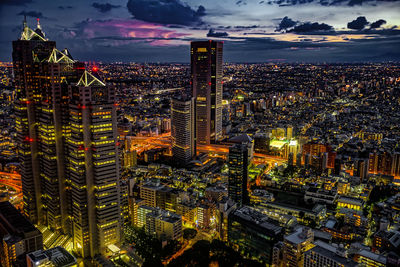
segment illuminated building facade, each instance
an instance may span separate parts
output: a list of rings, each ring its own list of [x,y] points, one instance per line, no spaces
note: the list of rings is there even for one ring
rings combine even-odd
[[[299,267],[303,266],[305,253],[310,249],[314,247],[313,243],[314,239],[314,233],[310,228],[304,227],[297,230],[297,231],[289,235],[284,238],[284,242],[283,265],[293,267]]]
[[[41,180],[40,169],[40,160],[38,151],[39,147],[38,140],[38,129],[37,124],[38,120],[39,104],[42,99],[39,73],[41,65],[40,61],[47,59],[56,45],[55,42],[47,40],[39,25],[35,31],[29,28],[25,21],[23,27],[23,31],[19,40],[13,42],[13,60],[15,83],[17,98],[15,105],[18,152],[21,168],[21,174],[23,189],[24,214],[34,223],[44,222],[43,210]]]
[[[69,95],[70,101],[69,106],[71,131],[68,141],[69,156],[68,161],[68,176],[71,180],[71,189],[72,207],[74,247],[77,252],[84,257],[92,257],[97,254],[103,252],[108,245],[120,243],[122,218],[123,214],[122,207],[122,195],[120,187],[116,121],[116,111],[114,90],[106,85],[90,73],[85,71],[77,84],[69,87]]]
[[[18,153],[21,165],[21,176],[23,187],[24,213],[32,222],[44,225],[54,230],[72,234],[68,212],[71,208],[68,199],[68,185],[65,174],[65,156],[67,152],[65,145],[66,137],[69,133],[68,112],[68,84],[77,81],[84,68],[83,64],[73,60],[66,49],[62,52],[56,49],[55,42],[46,39],[39,23],[35,31],[29,28],[24,21],[24,28],[20,39],[13,42],[13,55],[17,97],[15,108],[18,139]]]
[[[180,215],[157,208],[153,208],[151,212],[146,213],[146,220],[145,229],[148,233],[153,235],[162,240],[180,240],[182,236],[182,218]]]
[[[185,99],[181,98],[173,98],[171,102],[171,120],[172,128],[171,126],[172,146],[172,154],[178,165],[184,166],[190,162],[195,155],[196,151],[195,152],[194,133],[195,135],[194,128],[194,98],[189,98]]]
[[[46,226],[52,230],[73,236],[75,252],[84,257],[91,257],[103,251],[108,244],[119,244],[121,229],[121,214],[127,214],[127,210],[121,211],[121,201],[119,164],[117,147],[116,112],[114,90],[85,70],[84,64],[73,60],[66,49],[62,52],[56,49],[55,42],[46,40],[39,23],[35,32],[24,23],[24,28],[20,39],[13,42],[13,57],[17,96],[15,108],[18,139],[18,152],[21,164],[21,173],[24,207],[24,213],[33,223]]]
[[[248,151],[246,145],[239,144],[235,144],[229,148],[228,165],[229,170],[228,187],[228,194],[230,198],[238,204],[238,207],[248,203],[248,193],[247,189],[248,171]]]
[[[220,139],[222,135],[222,91],[223,59],[223,43],[221,42],[209,40],[211,41],[199,41],[191,43],[191,73],[192,93],[195,103],[196,144],[210,144]]]

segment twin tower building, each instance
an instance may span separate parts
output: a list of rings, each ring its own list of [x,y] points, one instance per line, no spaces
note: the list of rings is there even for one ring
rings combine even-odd
[[[47,39],[39,23],[34,31],[24,22],[23,31],[19,40],[13,42],[13,62],[17,100],[15,104],[16,114],[16,125],[23,193],[23,213],[35,224],[44,225],[52,230],[72,237],[74,250],[79,256],[91,258],[102,252],[111,244],[120,244],[123,224],[123,212],[121,206],[123,199],[121,192],[116,120],[116,109],[114,89],[86,70],[84,63],[74,60],[67,50],[60,51],[56,47],[56,43]]]
[[[191,83],[192,95],[188,97],[173,98],[171,103],[172,147],[173,156],[177,163],[184,166],[192,160],[196,153],[196,147],[201,146],[206,146],[220,140],[222,136],[222,125],[223,65],[223,42],[213,41],[204,41],[192,42],[190,51],[191,55]]]
[[[74,250],[80,257],[93,258],[96,254],[103,253],[109,245],[120,244],[123,225],[123,211],[121,203],[125,202],[120,179],[115,94],[114,88],[107,85],[94,74],[87,71],[84,63],[74,60],[67,50],[60,51],[56,47],[56,43],[47,39],[39,23],[34,31],[24,23],[20,39],[13,42],[13,62],[17,100],[15,104],[17,138],[23,191],[23,213],[35,224],[44,225],[52,230],[72,237]],[[196,145],[207,145],[220,139],[222,134],[222,42],[207,41],[191,43],[191,82],[193,96],[187,99],[173,99],[172,104],[172,118],[173,154],[179,162],[185,164],[190,161],[195,154]]]

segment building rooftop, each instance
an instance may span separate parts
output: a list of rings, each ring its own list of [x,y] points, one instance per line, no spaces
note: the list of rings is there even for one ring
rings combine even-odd
[[[39,230],[22,215],[10,202],[6,201],[4,202],[0,202],[0,237],[7,235],[18,236],[24,237],[26,235],[33,232],[37,231],[37,234],[40,234]]]
[[[234,215],[241,218],[242,219],[247,221],[252,222],[265,229],[274,232],[275,234],[279,234],[282,230],[282,227],[279,226],[272,223],[272,219],[270,218],[266,215],[252,208],[247,206],[243,206],[235,211]]]
[[[387,258],[385,256],[374,253],[370,251],[365,250],[361,250],[359,253],[359,255],[364,257],[367,258],[371,259],[377,262],[379,262],[383,264],[387,264],[386,263]]]
[[[310,238],[313,237],[313,233],[310,228],[306,227],[299,227],[295,232],[285,237],[285,240],[289,241],[291,243],[295,244],[299,244],[304,242]]]
[[[77,264],[77,259],[73,256],[66,250],[62,247],[58,246],[47,250],[41,250],[33,252],[27,254],[27,258],[31,259],[37,265],[41,264],[45,262],[50,262],[56,267],[63,267],[72,266]]]
[[[344,265],[342,266],[350,267],[357,266],[358,263],[355,262],[348,258],[346,254],[344,249],[340,248],[337,248],[327,243],[319,241],[316,241],[315,244],[316,246],[307,252],[305,253],[308,253],[315,252],[333,260],[338,263]]]

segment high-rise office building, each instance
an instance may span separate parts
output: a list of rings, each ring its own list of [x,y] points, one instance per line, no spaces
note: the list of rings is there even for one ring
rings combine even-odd
[[[119,244],[122,226],[121,209],[121,194],[120,185],[117,140],[115,94],[113,89],[85,70],[77,84],[69,87],[69,111],[71,130],[68,140],[69,152],[68,162],[69,176],[71,180],[71,188],[74,246],[75,250],[84,257],[92,257],[96,254],[102,252],[109,244]]]
[[[248,193],[247,189],[248,171],[248,159],[247,152],[248,154],[247,146],[243,144],[235,144],[229,148],[228,163],[229,172],[228,185],[228,194],[230,198],[238,204],[238,207],[248,203]]]
[[[41,197],[42,193],[39,157],[38,149],[39,149],[37,128],[39,106],[41,102],[41,90],[39,73],[41,65],[40,62],[47,59],[55,47],[55,42],[46,40],[39,23],[36,30],[33,30],[28,27],[26,21],[24,21],[22,34],[19,40],[13,42],[13,56],[14,77],[17,99],[15,105],[18,152],[20,163],[23,192],[24,212],[27,217],[34,223],[43,222],[43,205]]]
[[[24,28],[20,39],[13,42],[13,55],[17,100],[15,107],[18,139],[18,153],[21,164],[21,175],[24,199],[24,213],[33,223],[46,226],[54,231],[64,233],[73,236],[75,251],[83,257],[91,257],[103,251],[107,245],[119,243],[121,230],[121,200],[119,166],[117,145],[116,112],[114,90],[85,70],[84,64],[73,60],[67,49],[62,52],[56,49],[55,42],[46,40],[39,23],[35,31],[29,28],[24,21]]]
[[[171,120],[172,152],[173,156],[176,161],[178,165],[184,166],[191,161],[195,154],[194,131],[195,127],[194,120],[194,98],[173,98],[171,102]]]
[[[192,93],[195,103],[196,144],[210,144],[220,139],[222,135],[222,93],[223,59],[223,42],[211,41],[199,41],[191,43],[191,73]]]

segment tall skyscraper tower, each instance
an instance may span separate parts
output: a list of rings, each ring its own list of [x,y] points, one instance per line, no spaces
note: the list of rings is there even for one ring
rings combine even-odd
[[[180,166],[184,166],[192,160],[195,155],[194,128],[194,98],[184,97],[179,98],[173,98],[171,102],[171,125],[172,147],[172,151],[174,159]]]
[[[17,100],[15,105],[18,140],[18,153],[21,165],[21,175],[23,191],[24,213],[33,223],[45,226],[56,232],[67,234],[73,237],[75,251],[84,257],[91,257],[103,251],[108,244],[119,244],[122,223],[120,207],[121,201],[118,158],[114,90],[86,71],[83,63],[74,61],[67,50],[57,51],[55,42],[46,39],[39,23],[36,30],[31,30],[24,21],[24,28],[20,39],[13,42],[13,60]]]
[[[69,176],[71,180],[72,213],[73,221],[73,239],[75,251],[84,257],[91,257],[104,251],[109,244],[119,244],[121,238],[122,220],[121,199],[117,139],[115,94],[113,89],[85,70],[77,84],[69,87],[69,110],[71,130],[68,140],[68,147],[69,153],[68,162]]]
[[[41,90],[39,73],[41,66],[40,61],[45,60],[51,53],[55,46],[55,42],[47,40],[39,25],[35,31],[28,27],[25,20],[23,26],[23,31],[19,40],[13,42],[13,61],[16,95],[17,99],[15,105],[18,152],[20,163],[23,192],[23,203],[24,213],[33,223],[44,222],[43,214],[42,191],[38,148],[39,146],[38,141],[37,124],[38,118],[37,114],[39,109],[36,104],[41,102]]]
[[[248,150],[246,145],[242,144],[235,144],[229,148],[228,163],[229,172],[228,183],[228,194],[230,198],[234,201],[240,206],[248,204],[248,193],[247,189],[248,175]]]
[[[191,74],[192,94],[195,99],[195,134],[196,144],[207,144],[214,143],[221,138],[222,134],[222,87],[223,65],[223,42],[211,41],[200,41],[191,43]]]

